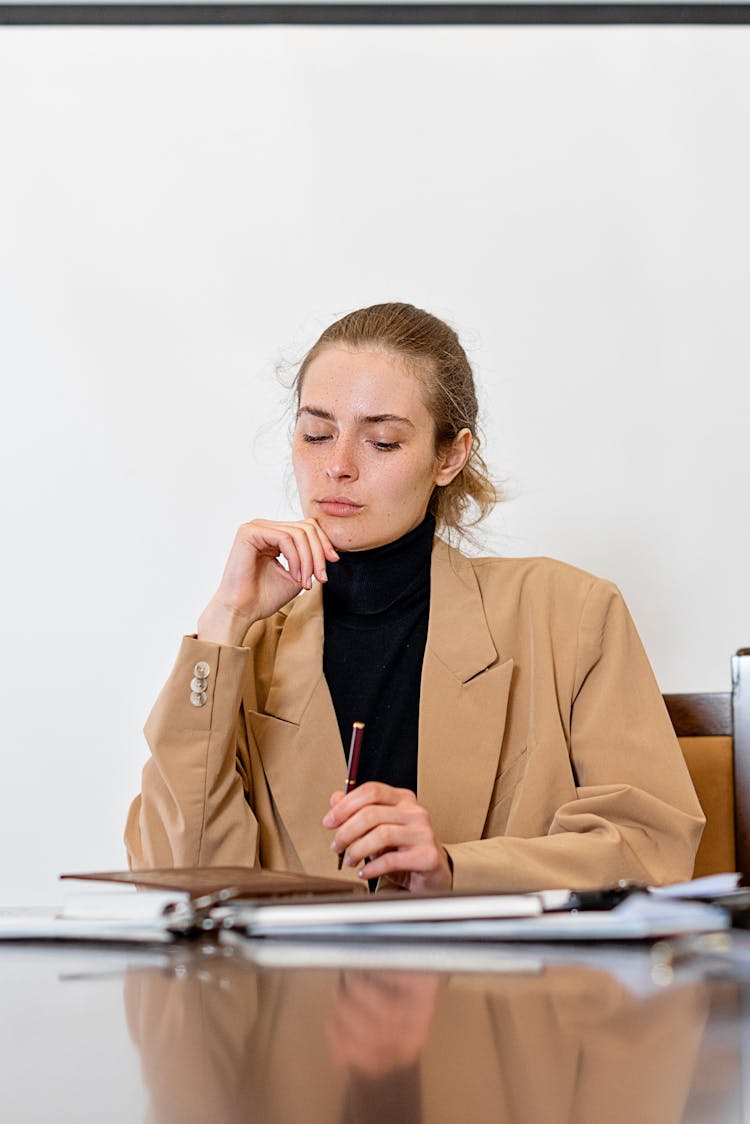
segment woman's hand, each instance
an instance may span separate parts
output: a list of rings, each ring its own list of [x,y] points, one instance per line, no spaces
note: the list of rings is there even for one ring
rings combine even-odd
[[[322,583],[327,580],[326,561],[335,562],[339,557],[327,536],[314,519],[295,522],[280,522],[258,519],[242,525],[237,532],[218,590],[201,616],[198,626],[198,639],[239,646],[250,625],[271,615],[303,589],[311,589],[313,577]],[[279,560],[281,556],[287,561],[288,571]]]
[[[393,881],[411,891],[451,889],[452,871],[448,855],[435,836],[427,810],[418,804],[413,792],[376,782],[367,782],[346,795],[339,791],[331,795],[331,806],[322,823],[336,834],[330,848],[338,853],[347,850],[345,864],[357,867],[359,876],[368,879],[386,875]]]
[[[334,1063],[339,1066],[344,1065],[372,1079],[381,1077],[416,1063],[429,1034],[436,1008],[440,980],[437,973],[392,971],[371,972],[358,970],[343,972],[340,977],[340,986],[326,1029]]]

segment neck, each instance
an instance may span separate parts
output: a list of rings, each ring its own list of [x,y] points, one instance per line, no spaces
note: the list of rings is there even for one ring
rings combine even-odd
[[[429,513],[418,526],[392,542],[362,551],[340,553],[340,562],[327,567],[328,581],[324,587],[324,611],[370,615],[384,612],[429,586],[429,572],[432,546],[435,530],[435,518]]]

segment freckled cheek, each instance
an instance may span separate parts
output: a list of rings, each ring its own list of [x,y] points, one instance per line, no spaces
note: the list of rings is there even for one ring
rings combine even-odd
[[[420,465],[403,463],[395,466],[386,474],[380,475],[378,482],[378,489],[383,498],[391,505],[395,507],[401,504],[416,501],[422,502],[425,496],[430,494],[432,490],[432,478],[422,470]]]
[[[293,452],[292,461],[292,466],[298,493],[303,502],[313,490],[314,473],[307,457],[298,455]]]
[[[295,475],[299,480],[309,477],[317,471],[323,459],[321,446],[313,446],[293,447],[292,454],[292,465]]]
[[[293,447],[291,461],[292,459],[292,466],[295,477],[299,480],[303,474],[303,470],[302,461],[297,452]]]

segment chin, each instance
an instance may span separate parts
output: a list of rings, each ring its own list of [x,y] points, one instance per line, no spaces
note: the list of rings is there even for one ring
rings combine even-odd
[[[379,544],[371,541],[371,536],[361,531],[357,532],[356,528],[335,527],[323,526],[334,547],[338,551],[353,551],[367,549],[371,546]]]
[[[326,516],[316,519],[329,538],[336,551],[353,551],[370,549],[390,541],[390,537],[387,531],[383,531],[379,534],[377,529],[361,525],[357,526],[357,517],[342,519]]]

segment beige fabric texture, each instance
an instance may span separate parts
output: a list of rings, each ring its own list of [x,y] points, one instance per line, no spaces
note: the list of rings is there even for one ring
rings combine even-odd
[[[529,890],[560,887],[591,888],[626,879],[657,885],[691,877],[704,818],[658,686],[625,603],[616,586],[569,565],[546,558],[468,558],[436,538],[432,554],[429,627],[421,681],[417,793],[452,860],[455,890]],[[323,627],[321,586],[315,586],[270,618],[251,627],[242,647],[219,646],[187,636],[145,728],[152,755],[143,770],[142,791],[130,808],[125,837],[131,867],[250,864],[327,875],[337,873],[330,833],[321,825],[332,792],[342,787],[346,759],[322,666]],[[207,704],[199,709],[189,703],[190,680],[199,659],[210,664]],[[357,873],[345,867],[340,877],[355,878]]]

